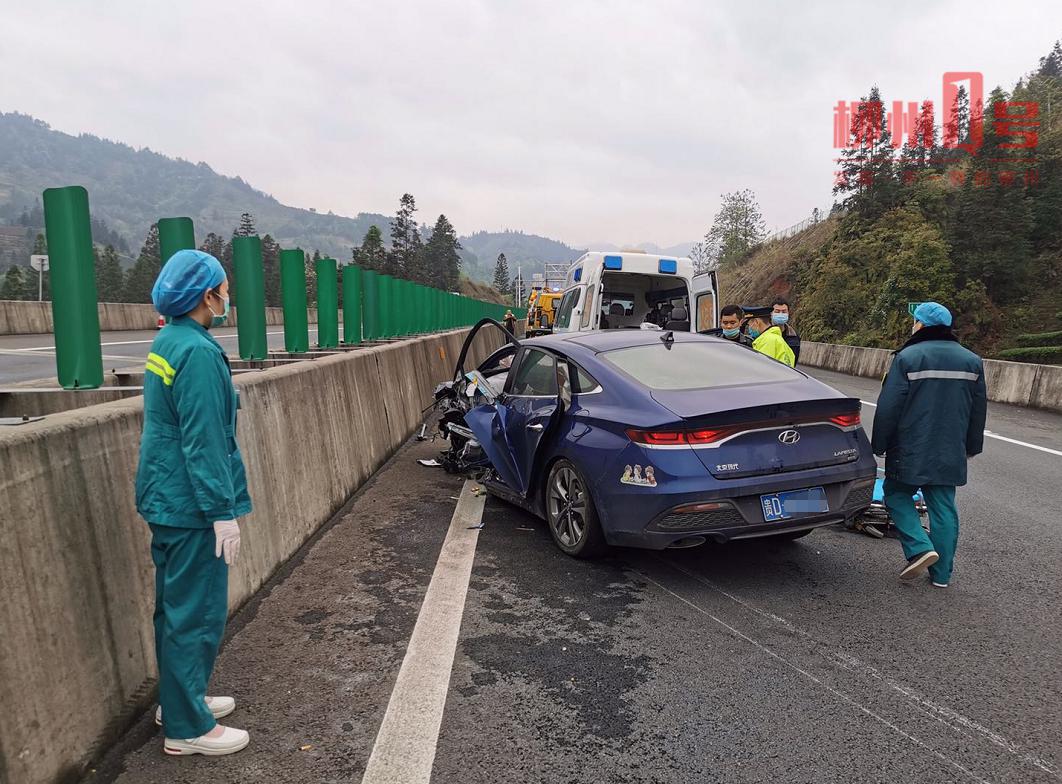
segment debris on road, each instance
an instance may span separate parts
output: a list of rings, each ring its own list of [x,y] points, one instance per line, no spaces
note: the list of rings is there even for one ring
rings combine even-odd
[[[440,467],[441,463],[434,459],[418,459],[417,461],[420,465],[428,467]]]
[[[470,526],[467,527],[467,530],[471,530],[482,529],[485,527],[485,523],[481,522],[477,524]]]

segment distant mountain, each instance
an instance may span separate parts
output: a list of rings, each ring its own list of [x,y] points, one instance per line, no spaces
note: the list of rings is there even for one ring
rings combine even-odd
[[[140,149],[87,134],[74,136],[51,129],[47,123],[23,114],[0,112],[0,229],[12,233],[7,251],[0,241],[0,269],[11,263],[28,264],[27,250],[41,224],[39,202],[44,188],[80,183],[87,188],[93,217],[97,220],[96,241],[128,246],[120,249],[127,264],[138,252],[151,224],[161,217],[186,216],[193,218],[198,242],[211,231],[227,238],[239,224],[242,212],[253,214],[259,234],[270,234],[283,246],[317,250],[347,262],[371,225],[378,225],[387,241],[392,218],[382,214],[360,213],[354,218],[287,206],[239,178],[216,173],[209,165],[170,158],[146,148]],[[463,274],[474,280],[491,282],[498,253],[505,253],[513,275],[521,267],[525,278],[542,271],[544,262],[571,262],[583,252],[560,241],[514,230],[482,231],[460,237]],[[687,245],[663,250],[676,256]],[[617,249],[615,245],[599,244],[594,249]],[[656,245],[646,244],[643,248],[656,252]]]
[[[351,218],[287,206],[238,178],[218,174],[206,164],[172,159],[145,148],[141,150],[86,134],[73,136],[53,130],[44,122],[17,113],[0,113],[0,222],[14,223],[23,209],[33,207],[45,188],[79,183],[88,189],[91,213],[126,238],[135,255],[152,223],[160,217],[185,215],[193,218],[199,242],[209,231],[228,237],[238,225],[241,213],[251,212],[262,235],[269,233],[283,246],[315,249],[344,261],[349,260],[352,246],[360,243],[369,226],[378,225],[387,236],[391,218],[378,214],[363,213]]]
[[[475,256],[475,261],[463,257],[463,271],[472,279],[492,280],[495,264],[500,253],[505,253],[510,270],[515,275],[519,267],[526,279],[534,273],[543,271],[545,262],[572,262],[585,251],[572,248],[562,242],[544,237],[512,230],[505,230],[500,232],[489,232],[483,231],[459,238],[463,248]]]
[[[662,247],[650,242],[646,242],[623,245],[602,242],[600,243],[591,243],[590,247],[595,250],[606,251],[621,251],[625,249],[639,249],[651,254],[666,256],[687,257],[696,242],[686,242],[666,247]]]

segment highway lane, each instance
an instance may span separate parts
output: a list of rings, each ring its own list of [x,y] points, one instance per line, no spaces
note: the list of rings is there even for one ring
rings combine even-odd
[[[1058,782],[1062,777],[1062,684],[1058,675],[1062,639],[1062,551],[1058,538],[1062,457],[1007,441],[987,440],[985,454],[971,462],[971,484],[959,492],[963,528],[953,585],[944,591],[896,579],[903,560],[899,544],[829,527],[791,544],[766,540],[659,553],[619,549],[597,563],[572,560],[554,549],[544,523],[492,498],[484,511],[437,744],[409,752],[430,753],[434,782],[864,782]],[[236,617],[219,661],[215,693],[235,693],[241,704],[231,723],[252,731],[252,746],[231,759],[167,759],[147,714],[89,781],[361,781],[391,696],[462,485],[461,480],[413,462],[436,452],[438,445],[411,442]],[[1053,449],[1062,447],[1062,416],[991,404],[988,429],[1007,438]],[[845,393],[875,402],[875,382],[812,370]]]
[[[49,380],[54,384],[55,369],[54,336],[50,334],[38,335],[16,335],[0,336],[0,386],[35,380]],[[155,330],[142,331],[121,331],[100,333],[105,370],[141,365],[146,358],[156,334]],[[210,332],[233,357],[237,354],[237,332],[235,327],[221,327]],[[268,345],[273,349],[283,349],[283,327],[267,327]],[[316,336],[316,328],[310,327],[311,340]]]

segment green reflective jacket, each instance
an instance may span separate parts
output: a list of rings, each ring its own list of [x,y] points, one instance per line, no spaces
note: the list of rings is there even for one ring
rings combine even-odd
[[[150,523],[180,527],[206,528],[217,521],[234,519],[251,511],[244,466],[236,438],[237,397],[225,352],[202,325],[187,317],[176,318],[157,335],[147,361],[144,384],[144,422],[136,484],[136,501],[138,513]]]
[[[881,391],[874,414],[872,447],[875,454],[886,453],[886,477],[913,486],[939,485],[960,486],[967,482],[967,458],[982,452],[987,408],[986,388],[983,365],[980,357],[960,345],[946,328],[928,327],[919,331],[895,354]]]

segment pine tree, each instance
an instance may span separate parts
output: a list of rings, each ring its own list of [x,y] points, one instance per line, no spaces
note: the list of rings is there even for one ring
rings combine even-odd
[[[461,248],[454,228],[445,215],[440,215],[438,218],[423,252],[425,278],[422,282],[433,287],[445,290],[454,290],[458,284],[460,271],[460,256],[458,252]]]
[[[261,243],[263,262],[265,298],[266,307],[279,307],[281,303],[280,269],[279,262],[280,245],[267,233],[262,239]]]
[[[151,303],[151,291],[161,269],[160,249],[157,224],[152,224],[150,228],[137,260],[127,274],[123,289],[123,301],[134,303]]]
[[[367,230],[360,247],[353,249],[353,261],[362,268],[382,272],[387,265],[387,251],[383,244],[382,234],[379,228],[374,225]]]
[[[722,205],[714,220],[713,225],[705,237],[705,244],[711,248],[718,248],[718,257],[721,264],[739,257],[746,253],[765,236],[765,223],[754,193],[750,190],[744,190],[722,195]]]
[[[306,271],[307,297],[308,305],[312,306],[316,304],[317,290],[317,285],[316,262],[322,258],[319,250],[315,249],[312,256],[306,255],[305,267]]]
[[[25,298],[26,282],[22,267],[18,265],[12,265],[7,271],[0,286],[0,300],[21,300]]]
[[[124,281],[125,275],[120,263],[118,255],[113,245],[107,245],[101,254],[96,248],[96,280],[98,299],[102,302],[121,302],[124,294]]]
[[[994,123],[985,123],[983,143],[972,158],[972,171],[964,172],[964,181],[959,195],[952,239],[961,282],[982,281],[996,304],[1013,302],[1026,289],[1032,256],[1032,210],[1024,186],[1005,159],[1006,150],[999,145],[1007,141],[996,135]],[[989,116],[995,111],[994,106],[1007,100],[1006,94],[998,88],[990,95]],[[1004,180],[1009,176],[1015,176],[1015,180]]]
[[[511,276],[508,264],[507,259],[504,253],[500,253],[497,258],[493,279],[492,286],[498,293],[505,295],[511,293]]]
[[[417,222],[414,216],[416,209],[414,197],[406,192],[400,199],[400,205],[391,227],[391,247],[383,272],[393,276],[419,280],[423,279],[422,261],[420,254],[422,244]]]
[[[239,225],[234,232],[234,236],[254,236],[257,232],[253,216],[249,213],[245,212],[241,216]]]
[[[1062,77],[1062,42],[1056,41],[1053,48],[1049,54],[1041,58],[1039,64],[1038,76],[1054,78],[1058,78]]]
[[[223,238],[214,232],[210,232],[206,236],[199,249],[215,257],[220,261],[223,257],[225,253],[225,242]]]
[[[891,140],[891,131],[887,125],[887,116],[879,89],[875,85],[867,96],[861,100],[851,122],[851,145],[842,152],[838,180],[833,189],[834,195],[843,195],[845,206],[871,221],[898,205],[900,188],[896,176],[896,163]]]

